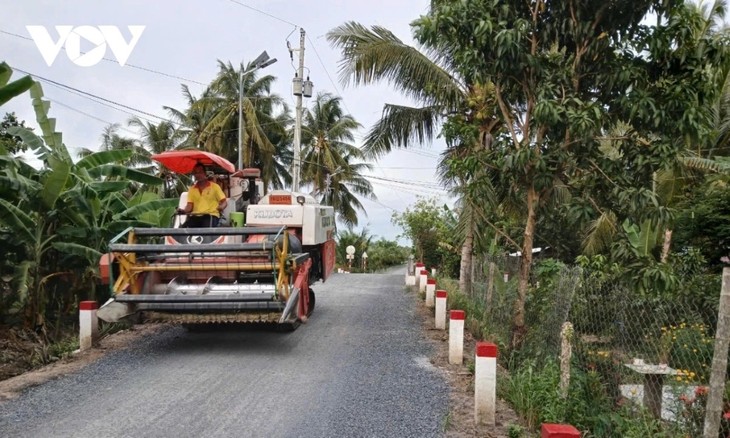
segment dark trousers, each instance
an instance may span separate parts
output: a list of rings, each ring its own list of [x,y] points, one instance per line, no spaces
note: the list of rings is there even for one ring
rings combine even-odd
[[[189,215],[187,220],[180,226],[186,228],[200,228],[217,227],[219,222],[219,217],[207,214],[202,215]]]

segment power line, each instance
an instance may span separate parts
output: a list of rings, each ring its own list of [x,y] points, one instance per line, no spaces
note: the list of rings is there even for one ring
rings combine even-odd
[[[47,78],[26,71],[16,67],[13,69],[22,73],[33,76],[46,82],[88,96],[114,105],[152,117],[174,124],[178,124],[167,119],[145,111],[137,109],[128,105],[119,103],[112,100],[69,86]]]
[[[228,0],[231,2],[238,5],[260,13],[269,17],[290,25],[295,27],[301,27],[287,20],[271,14],[264,11],[248,5],[236,0]]]
[[[170,78],[205,86],[208,84],[180,76],[179,76],[140,66],[128,63],[126,63],[124,67],[130,67],[136,69]],[[0,29],[0,33],[20,38],[26,40],[33,41],[33,39],[22,35],[6,31]],[[109,62],[118,63],[118,61],[110,58],[104,57],[103,60]],[[80,52],[81,54],[85,54],[87,52]],[[64,45],[64,50],[66,50]]]

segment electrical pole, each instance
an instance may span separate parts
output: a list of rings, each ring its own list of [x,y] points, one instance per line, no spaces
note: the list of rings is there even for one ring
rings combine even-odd
[[[298,192],[300,183],[301,161],[301,136],[302,114],[302,99],[304,78],[303,74],[304,72],[305,30],[301,27],[300,33],[299,64],[297,74],[294,83],[294,93],[296,97],[296,118],[294,134],[292,177],[293,177],[292,187],[292,191]],[[297,81],[299,85],[297,89]]]

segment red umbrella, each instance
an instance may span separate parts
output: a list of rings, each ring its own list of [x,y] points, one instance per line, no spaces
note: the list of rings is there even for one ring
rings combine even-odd
[[[235,166],[229,161],[215,154],[203,151],[195,150],[180,150],[178,151],[169,151],[152,155],[152,159],[162,164],[170,170],[176,173],[185,174],[191,173],[196,164],[201,164],[206,167],[206,170],[221,171],[231,173],[235,172]]]

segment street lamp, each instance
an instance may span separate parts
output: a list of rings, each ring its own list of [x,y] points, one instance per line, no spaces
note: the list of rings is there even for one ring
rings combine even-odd
[[[270,59],[266,51],[263,51],[253,62],[253,66],[244,72],[242,65],[239,71],[239,93],[238,110],[239,114],[238,133],[238,169],[243,169],[242,146],[243,109],[242,107],[243,95],[243,77],[244,75],[266,67],[276,62],[277,58]]]

